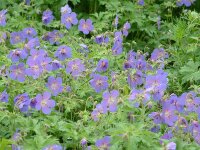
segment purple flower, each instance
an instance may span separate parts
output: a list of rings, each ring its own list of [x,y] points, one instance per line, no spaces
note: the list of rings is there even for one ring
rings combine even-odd
[[[42,68],[39,60],[35,60],[37,61],[33,61],[27,62],[27,63],[29,67],[29,68],[26,69],[26,73],[28,76],[32,76],[35,80],[37,78],[41,75],[42,71]]]
[[[78,27],[79,31],[81,31],[85,34],[89,34],[90,31],[93,31],[94,27],[92,24],[92,20],[88,19],[87,20],[81,19],[79,22],[79,26]]]
[[[68,84],[66,87],[66,91],[69,92],[71,92],[71,88]]]
[[[27,60],[27,64],[30,64],[37,61],[41,61],[41,59],[45,57],[46,53],[43,49],[38,50],[34,49],[31,49],[30,52],[31,57],[30,55]]]
[[[144,0],[138,0],[138,5],[144,6],[145,2],[144,4]]]
[[[57,69],[63,68],[62,64],[57,60],[53,60],[51,64],[52,66],[52,71],[59,70]]]
[[[117,105],[119,93],[117,90],[113,90],[109,92],[107,91],[106,90],[103,94],[103,99],[102,103],[103,107],[108,107],[108,110],[111,112],[116,112],[117,110]]]
[[[121,31],[118,31],[114,33],[114,42],[117,42],[122,43],[123,40],[122,33]]]
[[[99,119],[101,116],[101,114],[106,114],[107,112],[107,107],[106,106],[101,104],[97,104],[96,107],[91,114],[91,118],[92,117],[94,121],[99,121]]]
[[[13,133],[12,140],[14,140],[16,142],[20,141],[22,138],[22,136],[18,129],[17,130],[14,134]]]
[[[139,85],[143,84],[143,73],[139,70],[137,71],[133,74],[132,72],[132,74],[130,73],[128,74],[128,78],[127,79],[128,83],[132,89],[133,88],[134,88],[138,86]]]
[[[156,124],[160,124],[164,121],[163,120],[160,113],[157,112],[153,112],[149,114],[149,117],[154,120],[152,121]]]
[[[141,103],[146,104],[146,102],[150,100],[150,96],[151,97],[149,93],[143,90],[135,89],[133,88],[130,95],[129,100],[130,101],[134,101],[135,103],[135,107],[139,107],[140,102]]]
[[[170,97],[168,101],[169,101],[169,103],[175,106],[177,111],[179,112],[183,112],[185,103],[185,100],[182,100],[183,97],[180,97],[180,98],[175,95],[176,94],[172,94],[171,96],[170,94]]]
[[[36,96],[36,100],[37,102],[35,108],[38,110],[43,110],[41,111],[45,114],[49,114],[51,113],[51,109],[55,107],[56,103],[55,101],[51,99],[51,93],[47,92],[42,93],[44,94],[39,94]]]
[[[58,48],[54,55],[56,56],[54,57],[57,57],[61,60],[63,61],[64,60],[67,58],[71,58],[72,56],[72,49],[69,47],[65,45],[63,45],[59,47]]]
[[[102,59],[98,62],[96,70],[99,72],[103,72],[107,71],[109,64],[108,60],[106,59]]]
[[[94,90],[98,93],[102,91],[102,90],[106,90],[107,89],[109,85],[108,84],[108,77],[107,76],[103,76],[98,74],[96,74],[92,77],[94,78],[90,80],[90,84]]]
[[[176,150],[176,143],[172,142],[168,143],[166,146],[166,150]]]
[[[97,147],[99,148],[97,149],[108,150],[110,149],[110,144],[111,140],[110,136],[105,136],[104,138],[97,140],[95,144],[96,146]]]
[[[110,42],[109,41],[109,38],[104,36],[105,35],[99,35],[95,37],[95,42],[100,45],[106,43]]]
[[[0,92],[0,101],[2,102],[6,102],[7,104],[9,96],[7,92],[6,91],[5,89],[1,94]]]
[[[25,4],[28,5],[30,5],[31,1],[32,0],[25,0]]]
[[[168,55],[163,48],[158,48],[154,49],[154,50],[151,55],[151,60],[155,62],[163,62],[165,58],[168,58]]]
[[[84,138],[83,138],[80,143],[81,143],[81,145],[83,148],[86,144],[87,146],[87,140]]]
[[[14,144],[12,144],[12,150],[23,150],[22,147],[22,146]]]
[[[61,13],[63,14],[68,13],[69,15],[72,11],[68,4],[63,7],[61,7]]]
[[[177,0],[176,5],[180,7],[181,6],[184,4],[184,0]]]
[[[21,59],[26,59],[27,55],[28,55],[25,50],[16,49],[16,50],[11,51],[8,56],[8,59],[9,57],[12,61],[13,62],[17,62]]]
[[[28,53],[30,50],[40,46],[40,42],[38,38],[33,38],[29,40],[28,43],[27,42],[24,46],[25,51]]]
[[[114,56],[119,55],[121,54],[123,50],[122,43],[118,42],[115,42],[112,48],[112,51],[113,55],[116,55]]]
[[[27,112],[28,110],[28,108],[30,104],[30,99],[27,93],[23,93],[25,94],[21,94],[15,97],[14,100],[15,106],[20,109],[21,112]]]
[[[187,132],[188,130],[188,126],[189,128],[188,123],[188,121],[183,117],[179,117],[177,123],[177,129],[183,129],[184,132]]]
[[[73,25],[77,25],[78,23],[78,21],[76,13],[72,12],[71,14],[67,13],[63,14],[61,17],[61,23],[64,24],[67,29],[70,29],[72,25],[73,23]]]
[[[155,75],[148,75],[146,78],[146,83],[145,87],[147,91],[151,91],[153,95],[154,99],[155,98],[154,100],[161,100],[159,99],[163,96],[165,89],[166,91],[168,81],[167,78],[167,73],[166,73],[162,71],[159,72]]]
[[[199,125],[198,121],[194,121],[191,123],[190,130],[190,131],[193,137],[195,137],[199,135],[200,131],[200,123]]]
[[[200,134],[198,134],[198,135],[194,137],[195,142],[200,145]]]
[[[52,11],[51,10],[47,10],[43,12],[42,20],[45,25],[47,25],[51,23],[51,22],[54,18],[53,14],[52,16]]]
[[[128,22],[126,22],[123,27],[123,28],[122,32],[124,36],[128,36],[128,31],[131,27],[130,23]]]
[[[127,60],[133,63],[138,59],[139,59],[138,56],[138,54],[132,50],[130,50],[127,55]],[[146,59],[142,57],[141,59],[144,60],[142,59]]]
[[[63,150],[63,147],[61,145],[53,144],[55,145],[50,145],[42,149],[43,150]]]
[[[84,44],[79,44],[81,48],[79,51],[81,53],[86,57],[89,55],[87,54],[91,51],[88,49],[88,46]]]
[[[186,108],[186,111],[193,112],[195,112],[196,111],[198,106],[199,106],[200,102],[200,98],[195,96],[197,95],[195,93],[191,91],[192,92],[187,93],[183,93],[180,97],[181,101],[185,104]]]
[[[151,132],[157,133],[160,132],[160,126],[155,126],[151,128]]]
[[[164,134],[161,138],[161,142],[162,144],[162,139],[167,140],[169,140],[173,138],[173,135],[171,131],[168,131],[168,132]]]
[[[0,32],[0,43],[6,42],[5,41],[7,37],[6,32]]]
[[[35,97],[31,99],[30,106],[31,108],[35,108],[37,103],[37,101]]]
[[[81,60],[77,58],[77,59],[72,60],[68,62],[66,68],[66,72],[70,74],[74,77],[80,76],[83,71],[85,71],[85,67]]]
[[[186,7],[190,7],[195,0],[177,0],[177,4],[176,2],[177,6],[180,6],[185,5]]]
[[[132,61],[127,61],[127,59],[124,63],[123,69],[124,67],[125,71],[127,69],[134,68],[134,64],[132,63],[130,62]]]
[[[52,71],[52,67],[51,63],[52,59],[49,57],[42,57],[39,62],[40,62],[41,68],[42,66],[42,71],[45,72],[47,71],[48,72]]]
[[[120,55],[121,54],[123,50],[122,43],[123,39],[122,36],[122,32],[121,31],[117,31],[116,33],[115,31],[114,40],[114,44],[112,48],[113,55]]]
[[[22,134],[18,131],[17,131],[13,134],[12,139],[15,143],[19,143],[22,139]],[[22,150],[21,147],[21,146],[14,144],[12,144],[12,150]]]
[[[119,18],[117,14],[114,20],[114,23],[113,23],[116,29],[117,27],[119,22]]]
[[[163,108],[161,115],[163,119],[164,123],[165,123],[170,126],[173,126],[176,121],[178,120],[178,116],[175,114],[175,110],[176,110],[175,106],[172,105],[168,103],[164,103]]]
[[[24,82],[25,80],[25,65],[22,63],[17,64],[19,65],[14,65],[10,66],[10,72],[9,77],[14,80],[18,80],[20,82]]]
[[[135,62],[135,66],[138,70],[145,71],[146,69],[147,64],[145,60],[139,59]]]
[[[47,34],[48,35],[44,37],[44,40],[51,42],[49,43],[53,45],[54,44],[58,45],[60,43],[59,40],[63,37],[63,33],[62,35],[58,30],[53,30],[52,32],[48,32]]]
[[[23,31],[25,38],[27,38],[29,40],[33,38],[35,38],[33,37],[37,35],[37,34],[36,30],[33,28],[25,28]]]
[[[23,32],[21,31],[17,32],[12,32],[10,35],[10,42],[12,45],[20,43],[25,41],[25,36]]]
[[[55,78],[52,76],[51,75],[48,79],[48,83],[46,85],[49,90],[53,93],[53,96],[57,96],[58,94],[62,92],[63,88],[62,83],[62,78],[61,77]]]
[[[6,16],[7,10],[1,10],[0,13],[0,26],[5,26],[6,24]]]

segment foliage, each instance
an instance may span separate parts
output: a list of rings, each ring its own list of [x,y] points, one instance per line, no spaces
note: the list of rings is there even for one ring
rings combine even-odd
[[[200,127],[199,123],[200,109],[199,97],[200,70],[199,36],[200,30],[199,1],[194,1],[190,8],[182,5],[180,8],[174,0],[153,0],[145,1],[144,7],[135,0],[131,1],[126,0],[39,0],[23,1],[1,0],[0,8],[0,149],[16,149],[33,150],[48,149],[48,146],[62,146],[62,149],[114,149],[141,150],[145,149],[160,150],[171,150],[167,147],[174,141],[177,150],[194,150],[199,149],[200,139]],[[13,33],[18,32],[22,38],[27,27],[33,28],[37,33],[30,38],[27,34],[23,40],[16,43],[16,37]],[[61,20],[72,12],[61,12],[63,6],[68,6],[77,16],[68,20]],[[38,76],[28,70],[36,64],[39,66]],[[65,57],[60,46],[67,45],[67,51]],[[37,63],[33,58],[35,52],[39,52]],[[1,25],[2,17],[6,17],[6,25]],[[20,64],[24,64],[24,69],[15,70]],[[51,10],[53,14],[43,14],[47,10]],[[51,93],[50,97],[45,97],[45,92]],[[37,41],[30,41],[37,37],[39,41],[37,46]],[[58,68],[53,71],[53,62]],[[4,15],[1,10],[8,10]],[[64,23],[70,20],[70,25]],[[12,72],[15,76],[22,75],[18,77],[13,77]],[[24,59],[22,54],[27,55]]]

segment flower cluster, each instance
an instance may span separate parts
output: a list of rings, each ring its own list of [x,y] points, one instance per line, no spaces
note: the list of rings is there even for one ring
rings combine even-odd
[[[60,40],[63,36],[64,35],[57,30],[53,30],[52,32],[48,32],[47,34],[43,36],[43,40],[48,41],[49,41],[50,44],[55,45],[53,44],[58,45],[60,44]]]
[[[99,35],[95,37],[95,42],[100,45],[105,44],[109,42],[109,38],[107,36],[101,35]]]
[[[85,37],[91,37],[87,34],[94,34],[89,42],[81,37],[81,44],[77,42],[80,39],[74,39],[75,43],[70,43],[74,38],[69,38],[68,44],[65,43],[66,34],[60,30],[50,27],[46,33],[42,33],[42,39],[32,26],[13,32],[0,32],[0,44],[7,44],[7,36],[10,37],[10,46],[13,48],[6,54],[12,64],[11,64],[6,71],[0,67],[0,75],[4,70],[4,77],[7,76],[6,83],[10,83],[10,79],[15,80],[12,84],[28,85],[32,86],[29,81],[39,82],[39,85],[33,93],[21,90],[21,94],[15,95],[12,100],[8,93],[11,92],[7,86],[0,94],[0,102],[7,106],[8,102],[12,101],[14,105],[9,105],[9,109],[18,110],[26,117],[35,113],[38,114],[42,113],[46,115],[55,114],[66,111],[66,117],[69,114],[64,106],[68,102],[63,102],[62,98],[66,97],[73,98],[78,96],[78,94],[83,95],[90,96],[91,99],[96,98],[94,103],[84,103],[85,109],[88,107],[91,112],[87,113],[92,116],[83,118],[97,124],[100,123],[100,120],[107,115],[117,114],[121,108],[121,104],[126,104],[135,110],[139,110],[148,109],[148,118],[154,126],[151,129],[152,132],[158,132],[162,129],[162,125],[166,126],[167,132],[161,138],[160,142],[162,145],[164,140],[169,140],[173,138],[173,134],[180,133],[191,135],[196,142],[200,145],[200,123],[196,120],[200,119],[200,98],[196,93],[192,91],[184,93],[179,96],[175,94],[167,95],[166,91],[168,87],[168,73],[164,71],[165,67],[165,61],[169,56],[167,52],[162,48],[155,48],[151,54],[152,55],[144,54],[140,51],[136,52],[133,50],[123,52],[123,40],[128,36],[131,29],[131,25],[127,20],[120,29],[119,18],[117,14],[113,24],[115,28],[112,34],[103,33],[97,34],[91,19],[82,19],[78,20],[77,14],[73,12],[69,5],[65,5],[61,10],[61,27],[64,26],[68,30],[77,26],[79,31],[86,35]],[[108,150],[111,146],[111,135],[107,132],[102,139],[96,140],[95,146],[99,149]],[[54,20],[53,12],[48,9],[42,13],[42,20],[43,24],[48,25]],[[93,51],[93,47],[90,47],[90,42],[99,48],[105,47],[109,56],[102,54],[104,56],[91,58],[94,56]],[[12,138],[15,144],[12,144],[12,149],[21,149],[18,143],[22,136],[20,132],[16,132]],[[120,70],[120,66],[114,66],[122,60],[114,61],[112,57],[127,53]],[[6,17],[7,9],[0,11],[0,26],[6,26]],[[176,5],[189,7],[195,0],[178,0]],[[81,145],[83,149],[91,149],[90,142],[86,138],[82,138]],[[60,145],[55,144],[42,147],[45,150],[55,149],[60,150],[65,149]],[[164,149],[171,150],[176,149],[176,143],[170,142],[165,145]],[[83,78],[87,78],[88,80],[76,87],[73,82],[81,82]],[[79,91],[79,87],[84,88],[88,85],[87,92],[74,93]],[[119,88],[122,85],[115,85],[116,82],[125,84],[127,89]],[[138,5],[144,6],[144,0],[138,0]],[[123,76],[123,80],[118,82],[117,76],[119,71],[119,76]],[[160,17],[157,21],[158,30],[160,28]],[[122,97],[122,94],[131,92],[127,97]],[[155,110],[151,109],[155,104],[159,109]],[[24,2],[29,5],[30,1]],[[134,112],[127,110],[130,114]],[[82,96],[81,99],[76,98],[82,102]],[[124,55],[119,57],[123,59]],[[44,116],[47,118],[52,116]]]
[[[123,41],[122,32],[121,31],[117,31],[116,33],[115,31],[114,38],[114,44],[112,48],[112,51],[113,55],[120,55],[122,53],[123,49],[122,43]]]
[[[51,93],[47,92],[42,93],[44,94],[39,94],[34,98],[30,99],[27,93],[20,94],[14,98],[15,107],[17,107],[20,111],[25,113],[28,112],[29,108],[35,108],[37,110],[43,110],[41,111],[45,114],[49,114],[51,113],[51,109],[55,107],[56,103],[55,101],[51,99]],[[0,101],[8,102],[8,94],[4,91],[2,94],[2,100]]]
[[[190,7],[195,0],[177,0],[177,4],[176,2],[177,6],[180,6],[185,5],[186,7]]]
[[[153,112],[148,116],[153,119],[154,123],[158,125],[159,124],[163,124],[163,123],[167,125],[171,128],[176,128],[176,132],[190,133],[193,137],[197,143],[199,143],[199,139],[200,133],[197,131],[200,130],[194,127],[199,126],[199,123],[196,121],[192,120],[188,121],[188,120],[189,119],[185,118],[191,114],[197,113],[196,114],[199,118],[200,102],[200,97],[197,97],[196,93],[195,93],[192,91],[185,93],[178,97],[177,95],[173,94],[167,99],[165,100],[160,101],[160,102],[162,106],[162,111],[160,112]],[[189,123],[190,121],[190,125]],[[195,135],[194,133],[195,131]]]
[[[100,119],[101,115],[101,114],[105,114],[109,111],[112,112],[116,112],[117,110],[117,105],[118,101],[119,91],[115,90],[111,90],[113,91],[108,92],[110,91],[106,91],[104,92],[102,98],[103,96],[103,101],[102,99],[101,103],[97,104],[96,107],[91,114],[91,115],[94,120],[94,121],[98,121]]]
[[[62,15],[61,16],[61,22],[64,26],[65,24],[66,29],[70,29],[72,26],[73,25],[77,25],[78,23],[78,21],[76,13],[71,11],[71,8],[67,5],[61,8],[61,10]]]
[[[128,22],[126,22],[123,27],[122,32],[124,36],[128,36],[128,31],[131,27],[130,23]]]

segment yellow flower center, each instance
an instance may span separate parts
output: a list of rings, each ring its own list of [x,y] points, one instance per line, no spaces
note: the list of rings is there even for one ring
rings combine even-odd
[[[70,22],[71,23],[72,22],[72,18],[70,17],[69,16],[66,20],[66,22]]]
[[[103,81],[101,80],[97,80],[96,83],[97,86],[102,86],[103,85]]]
[[[83,25],[83,29],[88,29],[88,26],[85,22]]]
[[[72,70],[78,70],[78,65],[77,64],[73,64],[72,66]]]

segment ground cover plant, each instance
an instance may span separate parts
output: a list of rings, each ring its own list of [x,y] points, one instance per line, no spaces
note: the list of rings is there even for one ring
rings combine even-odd
[[[97,149],[104,150],[141,150],[145,149],[154,150],[200,150],[200,95],[199,47],[200,19],[200,1],[196,0],[132,0],[81,0],[73,0],[69,1],[63,0],[18,0],[14,1],[0,0],[0,150],[93,150]]]

